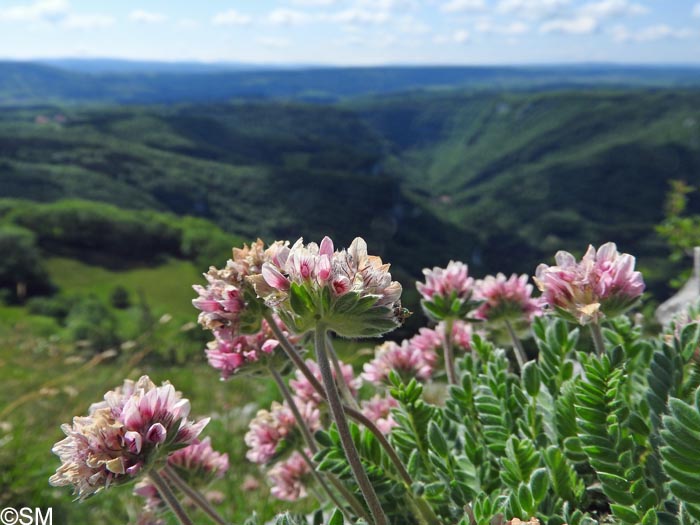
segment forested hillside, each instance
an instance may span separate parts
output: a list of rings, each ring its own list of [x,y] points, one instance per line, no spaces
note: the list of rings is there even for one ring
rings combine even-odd
[[[580,252],[586,244],[615,239],[624,250],[637,253],[657,284],[668,280],[664,248],[652,229],[663,217],[663,203],[670,179],[697,181],[700,170],[700,90],[615,90],[515,93],[459,91],[413,93],[351,100],[329,105],[294,102],[239,102],[172,106],[104,107],[41,106],[5,110],[0,117],[0,195],[43,201],[76,198],[106,202],[125,208],[158,210],[210,219],[226,230],[247,238],[318,238],[330,232],[343,244],[361,234],[407,278],[439,259],[460,258],[469,262],[477,272],[502,270],[532,273],[537,262],[563,247]],[[691,200],[691,212],[699,205]]]

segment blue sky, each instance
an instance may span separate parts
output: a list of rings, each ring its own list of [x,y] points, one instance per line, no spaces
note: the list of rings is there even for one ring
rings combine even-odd
[[[238,61],[255,63],[368,65],[379,64],[529,64],[593,62],[656,63],[700,63],[700,0],[236,0],[123,0],[119,1],[77,0],[0,0],[0,58],[25,59],[55,57],[105,57],[160,60]]]

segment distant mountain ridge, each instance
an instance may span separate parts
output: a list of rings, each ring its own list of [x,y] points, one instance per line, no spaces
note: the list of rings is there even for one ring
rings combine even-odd
[[[225,101],[238,98],[247,99],[283,98],[319,102],[332,102],[351,97],[382,95],[415,90],[473,89],[524,90],[555,90],[564,88],[597,89],[603,86],[616,87],[651,87],[700,86],[700,66],[633,66],[595,65],[498,67],[478,66],[469,67],[447,66],[412,67],[404,66],[382,67],[275,69],[269,70],[208,70],[204,64],[188,64],[134,63],[128,72],[124,63],[103,63],[53,62],[61,68],[38,63],[0,61],[0,105],[6,106],[50,103],[106,103],[147,104]]]

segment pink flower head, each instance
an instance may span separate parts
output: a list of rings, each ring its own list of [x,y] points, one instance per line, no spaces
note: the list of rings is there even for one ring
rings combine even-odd
[[[302,457],[300,452],[295,451],[290,457],[285,460],[278,463],[269,470],[267,474],[268,479],[271,485],[271,494],[280,500],[289,501],[296,501],[307,496],[307,485],[311,478],[311,472],[307,463]]]
[[[468,276],[468,266],[461,262],[450,261],[445,269],[436,267],[431,270],[426,268],[422,271],[426,279],[426,283],[418,282],[416,284],[419,292],[425,300],[430,301],[434,300],[436,296],[447,298],[453,295],[460,300],[467,300],[471,297],[473,290],[474,279]]]
[[[364,364],[362,378],[376,384],[382,384],[387,382],[390,371],[395,370],[402,378],[409,379],[414,377],[424,381],[432,377],[433,367],[430,359],[426,359],[426,355],[421,349],[411,345],[405,341],[400,345],[391,340],[377,347],[374,359]]]
[[[212,267],[204,276],[208,282],[208,286],[193,285],[194,290],[198,293],[198,297],[192,301],[193,305],[201,311],[198,321],[204,328],[212,330],[224,327],[237,327],[240,315],[245,307],[245,303],[240,285],[233,284],[228,271]]]
[[[408,340],[408,344],[422,352],[426,361],[434,367],[439,354],[443,350],[445,329],[446,323],[442,320],[434,329],[426,328],[419,329],[419,333]],[[455,318],[452,323],[452,329],[451,342],[454,348],[464,351],[469,351],[471,347],[472,329],[469,323]]]
[[[474,315],[477,319],[488,321],[499,321],[503,320],[514,321],[523,321],[531,322],[534,316],[541,314],[541,309],[538,302],[532,298],[533,285],[528,284],[528,276],[524,274],[519,276],[512,274],[507,280],[504,274],[498,273],[495,277],[490,275],[476,282],[475,289],[475,299],[484,301],[477,309]]]
[[[211,445],[211,441],[209,437],[205,437],[203,440],[195,439],[192,444],[175,452],[169,456],[168,463],[179,470],[184,472],[201,474],[207,478],[221,478],[229,470],[229,461],[228,454],[215,451]]]
[[[285,445],[290,445],[289,440],[296,439],[296,422],[290,408],[285,404],[273,402],[270,410],[260,409],[249,425],[249,429],[244,438],[245,442],[249,449],[246,455],[249,461],[259,464],[268,464],[279,456],[285,449]],[[309,429],[312,433],[320,428],[320,413],[316,405],[295,400],[298,408]]]
[[[641,273],[634,270],[635,258],[628,254],[620,254],[614,243],[606,243],[597,250],[591,245],[579,263],[569,252],[560,251],[555,255],[556,266],[541,264],[537,267],[535,281],[542,294],[542,300],[561,314],[581,324],[598,321],[605,316],[613,317],[622,313],[631,307],[643,293],[645,285]]]
[[[290,249],[281,243],[268,261],[263,264],[261,274],[250,279],[259,297],[263,298],[268,306],[276,309],[285,320],[293,319],[297,334],[312,329],[319,317],[324,319],[328,328],[342,336],[351,337],[379,335],[399,325],[396,309],[400,307],[401,285],[391,279],[388,264],[384,264],[379,257],[368,255],[365,241],[357,237],[347,250],[335,251],[332,240],[326,236],[319,245],[313,242],[305,245],[300,238]]]
[[[470,323],[460,320],[453,320],[452,335],[451,339],[452,345],[456,348],[466,352],[471,350],[471,344],[473,333],[472,327]],[[442,338],[445,331],[445,323],[443,321],[437,325],[436,330],[441,337]]]
[[[289,384],[297,398],[306,403],[311,403],[317,405],[323,401],[321,397],[304,375],[298,369],[295,373],[295,379],[290,380]],[[351,394],[355,396],[362,385],[362,381],[361,377],[355,375],[351,365],[340,362],[340,367],[345,383],[347,384]],[[320,369],[317,363],[310,359],[306,359],[306,365],[319,382],[322,382]],[[336,376],[335,367],[332,371],[334,379]]]
[[[124,385],[106,394],[103,402],[92,405],[88,417],[74,417],[72,426],[63,425],[62,429],[67,437],[54,445],[52,450],[63,462],[49,481],[54,486],[73,485],[78,497],[82,499],[112,484],[122,483],[134,478],[148,465],[172,452],[193,442],[209,420],[203,419],[196,423],[188,419],[190,404],[168,382],[158,387],[145,375],[136,382],[126,381]]]
[[[225,380],[266,356],[270,356],[278,346],[279,343],[266,320],[262,319],[261,328],[256,334],[241,334],[235,335],[235,332],[224,329],[214,331],[216,338],[207,345],[206,354],[209,364],[221,372],[221,378]],[[275,320],[278,326],[293,344],[299,339],[289,334],[281,321],[275,315]]]
[[[392,428],[398,424],[392,417],[391,410],[398,407],[398,402],[392,397],[384,397],[376,395],[369,400],[362,401],[361,406],[363,415],[364,415],[375,423],[378,429],[385,435],[390,433]]]

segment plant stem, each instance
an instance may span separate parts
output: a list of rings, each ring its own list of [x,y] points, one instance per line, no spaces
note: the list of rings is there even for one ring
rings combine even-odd
[[[298,452],[302,457],[309,468],[313,476],[333,503],[343,514],[346,519],[352,524],[353,519],[343,504],[339,500],[327,484],[320,472],[317,471],[313,462],[304,450],[298,450]],[[366,519],[366,512],[365,514],[360,515]]]
[[[177,472],[170,465],[166,465],[163,470],[163,476],[181,491],[216,523],[220,525],[229,525],[227,521],[222,517],[217,512],[200,492],[193,488],[181,478]]]
[[[457,385],[457,377],[454,360],[454,351],[452,343],[453,318],[449,318],[445,320],[445,331],[443,335],[443,345],[445,366],[447,374],[448,382],[450,384]]]
[[[297,427],[298,427],[308,448],[312,454],[316,453],[318,449],[309,429],[296,404],[290,391],[279,373],[274,367],[270,366],[269,369],[280,391],[288,405],[297,423]]]
[[[154,469],[149,472],[149,477],[157,489],[159,494],[176,516],[181,525],[194,525],[192,521],[186,513],[184,509],[180,504],[168,484],[155,469]]]
[[[403,463],[394,449],[384,435],[377,427],[374,423],[358,410],[347,406],[343,406],[346,414],[359,423],[365,426],[369,431],[373,433],[391,460],[407,487],[412,487],[413,481]],[[312,373],[294,346],[289,341],[273,320],[270,313],[266,312],[264,316],[286,354],[305,377],[320,396],[327,401],[328,397],[323,386]]]
[[[309,429],[300,412],[287,385],[277,370],[272,367],[268,367],[278,387],[294,416],[307,447],[312,454],[316,453],[318,449]],[[363,507],[351,493],[331,474],[328,479],[333,485],[343,496],[356,514],[368,520],[369,517]],[[314,476],[336,506],[345,514],[345,509],[328,487],[311,461],[306,455],[304,451],[300,452],[311,469]]]
[[[509,320],[505,319],[505,324],[510,336],[513,343],[513,350],[520,369],[521,371],[527,361],[527,355],[522,345],[522,343],[515,332]]]
[[[330,336],[327,336],[327,347],[335,373],[336,378],[336,382],[346,405],[355,408],[359,408],[357,402],[353,396],[343,374],[337,354],[333,345],[332,344]]]
[[[597,353],[602,356],[605,352],[605,345],[600,324],[597,322],[593,322],[589,324],[592,336]]]
[[[337,428],[341,443],[347,458],[350,467],[370,510],[375,525],[388,525],[388,520],[382,508],[376,493],[364,469],[358,452],[353,441],[340,397],[333,379],[331,368],[326,349],[326,328],[322,322],[318,322],[314,333],[315,337],[315,347],[317,359],[323,382],[326,390],[330,411]]]

